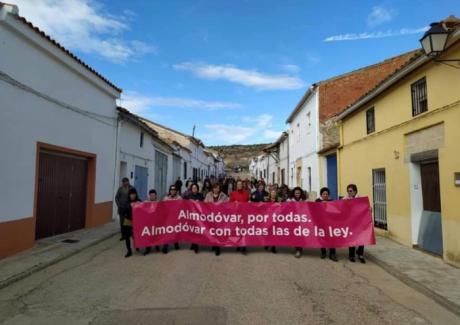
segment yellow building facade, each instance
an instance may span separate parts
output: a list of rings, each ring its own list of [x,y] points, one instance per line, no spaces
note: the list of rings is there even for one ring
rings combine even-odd
[[[454,62],[446,63],[435,62],[423,54],[407,64],[338,116],[341,142],[338,151],[338,166],[339,194],[345,196],[347,184],[357,184],[360,196],[369,196],[374,215],[377,232],[408,246],[412,246],[443,257],[446,262],[460,267],[460,65]],[[438,59],[460,59],[460,43],[457,39]]]

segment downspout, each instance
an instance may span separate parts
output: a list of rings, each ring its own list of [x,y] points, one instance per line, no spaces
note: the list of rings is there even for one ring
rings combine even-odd
[[[121,120],[119,115],[117,111],[117,120],[116,131],[115,152],[115,160],[113,176],[113,201],[115,201],[116,191],[117,193],[118,187],[118,181],[117,183],[118,175],[117,171],[119,164],[119,136],[121,124]],[[112,210],[112,220],[114,220],[116,215],[114,205],[112,204],[113,209]]]

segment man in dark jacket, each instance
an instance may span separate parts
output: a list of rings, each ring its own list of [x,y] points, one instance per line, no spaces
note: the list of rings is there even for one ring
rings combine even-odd
[[[178,192],[179,195],[180,193],[181,195],[182,191],[183,182],[182,182],[180,177],[179,176],[175,183],[176,188]]]
[[[122,237],[121,236],[120,241],[124,240],[125,239],[123,233],[123,219],[124,219],[123,215],[124,215],[123,211],[127,211],[125,210],[130,207],[129,198],[129,191],[134,188],[134,187],[130,185],[129,179],[125,177],[125,178],[122,179],[122,185],[117,191],[115,198],[115,200],[118,210],[120,225],[120,229]]]

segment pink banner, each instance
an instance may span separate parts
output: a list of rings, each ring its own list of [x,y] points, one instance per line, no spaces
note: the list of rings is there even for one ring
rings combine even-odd
[[[133,232],[135,247],[144,247],[176,242],[186,242],[209,246],[264,246],[335,247],[344,247],[375,244],[375,239],[368,198],[361,197],[355,199],[324,202],[244,203],[239,202],[213,203],[208,203],[186,200],[136,203],[133,207]]]

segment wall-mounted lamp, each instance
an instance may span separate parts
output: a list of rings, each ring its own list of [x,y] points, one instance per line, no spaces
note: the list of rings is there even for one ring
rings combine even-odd
[[[430,28],[423,36],[420,40],[423,49],[426,56],[433,57],[435,62],[460,62],[460,59],[454,59],[440,60],[435,58],[439,57],[444,51],[449,37],[452,32],[460,26],[460,19],[453,16],[449,16],[446,20],[430,24]],[[456,68],[458,67],[452,66]]]
[[[399,159],[400,155],[400,152],[398,150],[394,150],[393,154],[394,152],[394,157],[395,159]]]

